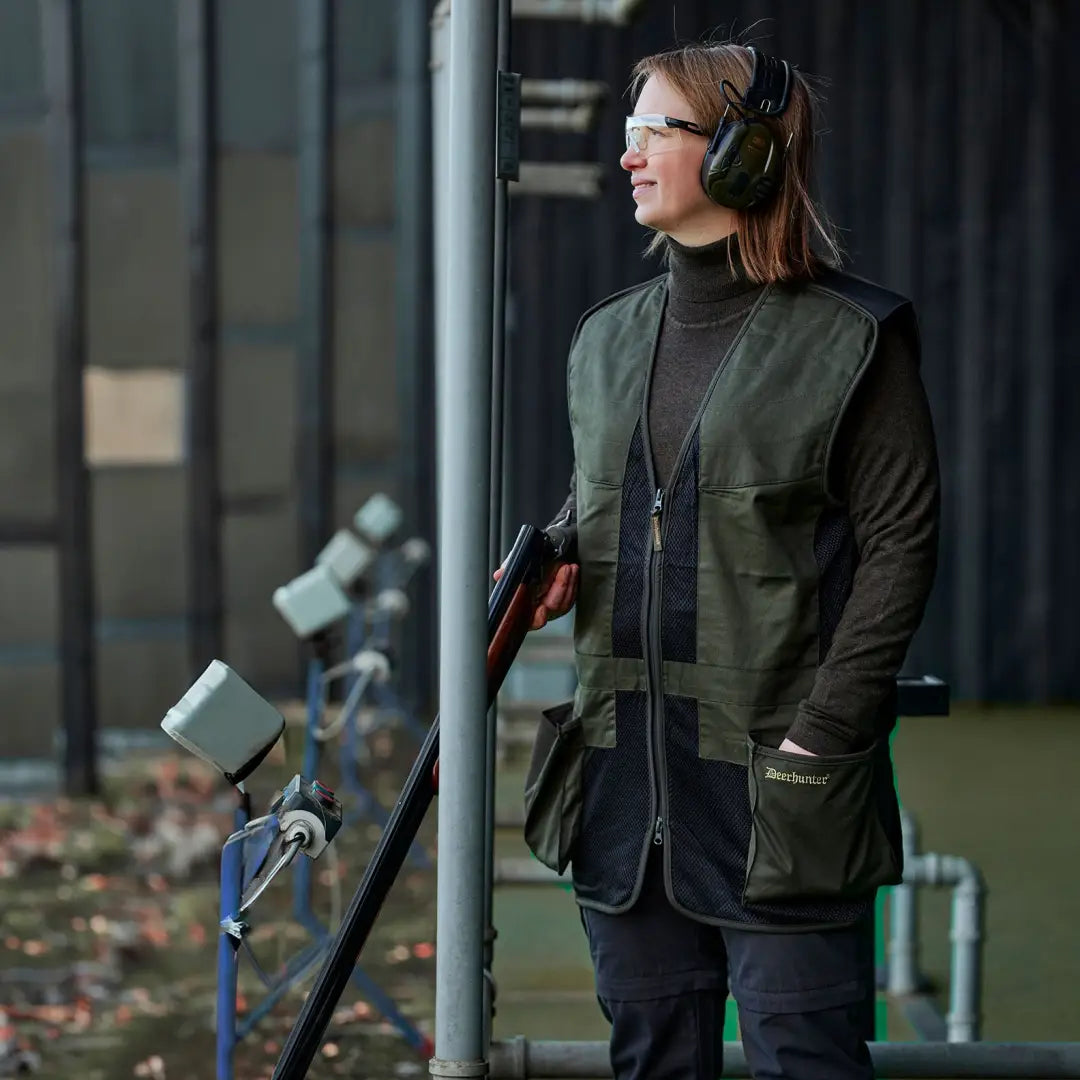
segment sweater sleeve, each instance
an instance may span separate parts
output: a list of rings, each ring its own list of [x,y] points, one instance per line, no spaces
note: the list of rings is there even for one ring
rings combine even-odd
[[[576,472],[572,471],[570,476],[569,491],[567,498],[562,507],[546,527],[559,526],[564,526],[576,523]]]
[[[932,419],[915,355],[902,335],[885,327],[876,354],[841,423],[833,456],[839,482],[834,490],[844,491],[859,558],[851,591],[827,653],[819,667],[809,697],[801,702],[787,737],[817,755],[845,753],[869,744],[878,733],[875,715],[893,685],[921,619],[936,574],[940,508],[939,470]]]

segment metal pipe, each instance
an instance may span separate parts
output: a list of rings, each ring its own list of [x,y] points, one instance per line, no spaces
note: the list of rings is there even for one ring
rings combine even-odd
[[[445,377],[440,386],[441,495],[439,510],[440,585],[440,794],[438,802],[437,957],[435,1056],[429,1066],[432,1077],[486,1076],[484,1037],[483,942],[484,831],[486,775],[488,588],[487,516],[490,509],[490,408],[492,355],[497,8],[487,0],[455,0],[450,20],[449,153],[446,171],[450,216],[446,237],[456,267],[447,289]]]
[[[40,8],[45,75],[50,105],[45,125],[49,156],[53,260],[52,276],[56,470],[57,542],[60,606],[59,675],[65,793],[72,796],[94,794],[98,790],[92,534],[90,518],[90,486],[85,457],[84,379],[86,356],[86,315],[85,222],[83,188],[84,161],[81,21],[79,7],[73,0],[44,0]]]
[[[592,129],[595,124],[599,110],[595,104],[580,104],[572,107],[524,107],[521,112],[521,124],[523,128],[578,133],[584,133]]]
[[[331,240],[332,219],[333,61],[333,4],[328,0],[313,0],[298,5],[299,91],[299,146],[298,169],[299,228],[299,312],[297,380],[298,424],[297,447],[300,496],[300,554],[302,566],[312,564],[329,535],[333,503],[333,252]]]
[[[868,1045],[878,1078],[940,1078],[959,1078],[1047,1080],[1051,1078],[1080,1078],[1080,1042],[1008,1043],[894,1043],[872,1042]],[[503,1080],[525,1080],[529,1078],[575,1078],[579,1080],[613,1077],[607,1042],[572,1042],[534,1041],[520,1037],[491,1044],[489,1076]],[[747,1078],[751,1075],[741,1042],[724,1042],[723,1076]]]
[[[888,947],[887,980],[886,990],[889,994],[901,996],[916,993],[919,987],[918,968],[918,937],[916,887],[909,879],[905,870],[905,878],[902,884],[892,887],[889,897],[890,913],[890,937]],[[918,857],[918,827],[913,815],[901,809],[901,823],[905,869]]]
[[[504,451],[506,424],[505,378],[506,358],[506,304],[508,279],[509,205],[508,180],[498,174],[495,181],[494,242],[491,412],[491,479],[488,546],[489,569],[499,565],[504,553],[502,532]],[[495,930],[493,919],[495,808],[498,697],[489,707],[486,734],[484,844],[483,926],[484,1026],[483,1044],[485,1051],[491,1039],[491,1023],[495,1010],[494,955]],[[499,72],[510,71],[511,29],[510,0],[498,0],[496,65]]]
[[[971,862],[961,857],[926,853],[918,856],[905,866],[904,880],[914,885],[953,886],[953,896],[950,934],[951,948],[950,981],[950,1006],[946,1018],[948,1043],[979,1040],[981,1023],[981,990],[983,927],[983,904],[985,889],[981,874]]]
[[[513,17],[576,21],[588,23],[605,23],[621,26],[628,25],[644,5],[644,0],[513,0]]]
[[[441,438],[442,410],[440,406],[445,379],[447,294],[449,275],[448,231],[450,218],[448,205],[449,191],[445,178],[445,170],[449,152],[449,130],[450,0],[439,0],[432,15],[430,26],[431,53],[430,62],[432,103],[431,120],[431,156],[434,172],[443,179],[432,184],[434,291],[433,336],[434,340],[436,414],[435,418],[436,498],[436,521],[438,516],[438,504],[443,492]]]
[[[608,93],[608,85],[604,82],[576,79],[523,79],[521,85],[522,102],[537,105],[550,105],[573,106],[581,104],[598,104],[604,100]]]
[[[216,64],[216,0],[181,0],[178,7],[179,139],[179,165],[184,202],[187,250],[189,337],[187,424],[189,529],[188,557],[190,588],[188,655],[193,675],[223,653],[221,497],[219,445],[218,314],[216,180]]]
[[[597,199],[602,195],[606,170],[603,165],[590,162],[523,162],[520,167],[520,179],[513,189],[513,196],[563,197]]]
[[[559,875],[533,858],[504,858],[497,861],[494,871],[494,883],[498,885],[511,885],[568,884],[573,880],[569,872]]]

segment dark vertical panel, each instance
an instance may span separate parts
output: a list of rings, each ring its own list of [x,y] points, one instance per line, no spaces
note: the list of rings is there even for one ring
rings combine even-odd
[[[1080,377],[1071,359],[1080,347],[1080,334],[1066,317],[1078,271],[1060,239],[1080,228],[1080,207],[1067,196],[1080,163],[1073,139],[1050,139],[1080,102],[1080,85],[1068,77],[1068,58],[1080,32],[1080,12],[1059,0],[1020,3],[973,0],[947,4],[893,0],[872,6],[849,0],[818,0],[813,5],[737,0],[719,14],[706,0],[694,0],[676,10],[649,5],[631,27],[599,29],[595,47],[581,56],[582,27],[523,24],[520,38],[525,75],[599,77],[621,92],[635,59],[681,40],[743,32],[760,15],[771,19],[752,36],[826,81],[818,185],[860,272],[914,297],[923,340],[923,376],[933,412],[943,472],[943,524],[937,582],[908,665],[948,677],[961,697],[1005,697],[1080,694],[1080,640],[1069,602],[1080,595],[1080,563],[1071,552],[1080,529],[1080,487],[1070,481],[1080,456]],[[579,314],[589,302],[657,271],[640,257],[647,235],[634,221],[608,141],[618,140],[626,102],[614,100],[588,150],[611,166],[609,187],[578,234],[562,241],[560,230],[580,225],[548,201],[543,209],[519,207],[521,230],[512,268],[518,314],[514,353],[522,368],[516,400],[550,400],[552,413],[565,406],[538,381],[546,376],[563,392],[563,354],[551,364],[552,311]],[[549,417],[546,440],[517,432],[515,476],[542,491],[541,473],[560,452],[562,434]],[[565,149],[547,141],[528,156],[552,160]],[[1046,38],[1032,50],[1031,31],[1041,25]],[[559,249],[552,263],[538,245]],[[535,422],[518,404],[521,423]]]
[[[819,75],[823,81],[822,87],[824,124],[817,150],[819,189],[830,216],[839,229],[841,246],[846,248],[850,242],[852,190],[852,148],[849,130],[843,121],[846,99],[852,92],[847,64],[853,47],[851,29],[855,17],[851,0],[825,0],[820,6],[816,28],[816,51]]]
[[[908,296],[912,296],[916,287],[915,248],[921,234],[916,227],[917,181],[921,164],[916,113],[916,95],[922,82],[916,33],[922,19],[922,0],[909,0],[908,4],[888,4],[885,18],[887,118],[880,166],[884,174],[884,212],[885,250],[882,269],[884,284]]]
[[[332,264],[330,183],[333,173],[331,162],[333,59],[333,0],[313,0],[297,5],[299,56],[299,238],[298,421],[297,445],[300,518],[300,556],[303,567],[310,566],[328,538],[333,514],[332,343]]]
[[[956,693],[960,698],[983,698],[985,687],[986,589],[986,459],[984,377],[988,347],[986,298],[988,293],[987,253],[990,228],[987,182],[989,136],[984,84],[986,36],[985,19],[981,0],[961,0],[959,51],[959,128],[963,134],[960,147],[960,197],[959,218],[961,271],[956,345],[957,383],[956,419],[957,435],[957,481],[954,496],[957,557],[954,579],[954,640]]]
[[[1026,266],[1027,302],[1026,321],[1027,399],[1024,489],[1028,535],[1025,542],[1023,639],[1026,647],[1025,666],[1027,697],[1045,702],[1051,694],[1052,637],[1051,633],[1053,500],[1057,477],[1054,452],[1055,434],[1053,407],[1055,392],[1054,365],[1056,346],[1054,295],[1055,231],[1052,166],[1054,145],[1054,107],[1060,82],[1054,62],[1054,46],[1061,29],[1054,0],[1033,0],[1032,75],[1026,122],[1027,135]]]
[[[65,789],[71,796],[97,792],[95,679],[88,472],[84,454],[85,267],[83,183],[82,72],[78,11],[74,0],[42,0],[42,32],[49,110],[46,126],[49,147],[52,206],[56,434],[57,446],[57,520],[59,544],[61,704],[65,743],[63,768]]]
[[[179,0],[178,19],[179,67],[179,164],[185,214],[191,354],[189,358],[187,412],[189,533],[188,552],[191,589],[189,620],[189,652],[193,678],[223,652],[221,505],[219,458],[219,420],[216,189],[216,0]]]
[[[1080,353],[1080,321],[1073,317],[1080,280],[1073,239],[1080,234],[1080,202],[1071,196],[1080,170],[1080,145],[1075,138],[1057,139],[1055,144],[1053,201],[1050,205],[1058,235],[1067,240],[1056,244],[1051,254],[1050,271],[1054,285],[1054,308],[1061,316],[1056,326],[1057,344],[1054,367],[1053,424],[1055,435],[1053,452],[1058,468],[1053,488],[1054,513],[1052,539],[1054,604],[1050,613],[1052,627],[1053,695],[1060,699],[1080,700],[1080,628],[1075,614],[1080,597],[1080,560],[1075,556],[1080,535],[1080,484],[1076,480],[1080,467],[1080,367],[1075,360]],[[1080,106],[1080,85],[1070,69],[1080,37],[1080,4],[1061,4],[1057,6],[1060,29],[1053,44],[1053,86],[1056,104],[1051,116],[1058,133],[1063,117],[1072,117]]]
[[[1024,659],[1027,646],[1023,634],[1005,628],[1020,628],[1024,616],[1023,590],[1020,586],[1027,524],[1015,509],[1025,504],[1023,477],[1026,457],[1022,419],[1028,397],[1028,378],[1021,362],[1026,348],[1020,318],[1024,299],[1022,282],[1015,272],[1025,261],[1025,200],[1016,196],[1026,183],[1027,167],[1011,149],[1010,133],[1024,127],[1027,111],[1024,99],[1031,83],[1029,30],[1022,28],[1019,33],[998,14],[988,19],[980,63],[999,76],[984,90],[982,107],[987,119],[983,184],[989,196],[988,219],[990,223],[983,259],[987,267],[985,307],[988,333],[983,380],[983,436],[988,464],[983,525],[985,558],[984,611],[988,612],[982,697],[1003,701],[1019,695],[1025,682]]]
[[[875,280],[880,280],[883,258],[883,224],[884,218],[882,174],[886,140],[894,137],[885,127],[885,81],[879,74],[883,68],[884,55],[883,14],[879,5],[858,3],[854,19],[854,43],[847,85],[850,125],[847,136],[854,189],[852,196],[852,268],[858,273]],[[911,70],[908,77],[915,77],[915,71]]]
[[[429,145],[431,140],[427,0],[400,0],[396,30],[398,94],[395,146],[396,204],[396,352],[400,415],[399,493],[408,529],[432,542],[436,534],[435,485],[433,331],[430,306],[419,299],[432,294],[432,212]],[[410,632],[402,637],[404,684],[416,687],[418,707],[430,706],[435,676],[435,591],[423,585],[436,579],[433,568],[426,571],[415,592],[419,606]]]
[[[917,177],[917,229],[920,239],[919,290],[916,296],[922,343],[922,375],[933,415],[942,474],[943,522],[936,579],[923,622],[909,652],[908,671],[933,673],[950,681],[954,678],[952,648],[953,579],[956,562],[956,544],[951,515],[956,487],[955,450],[956,319],[959,284],[959,246],[957,234],[959,148],[954,126],[922,123],[918,134],[922,164]],[[919,47],[924,54],[923,75],[917,87],[919,118],[954,114],[958,95],[957,70],[958,11],[955,5],[929,4]]]

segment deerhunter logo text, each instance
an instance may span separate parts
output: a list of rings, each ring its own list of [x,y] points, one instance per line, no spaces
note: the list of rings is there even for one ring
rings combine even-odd
[[[777,780],[790,783],[799,784],[826,785],[829,779],[829,775],[812,775],[793,772],[782,772],[771,766],[766,766],[765,778]]]

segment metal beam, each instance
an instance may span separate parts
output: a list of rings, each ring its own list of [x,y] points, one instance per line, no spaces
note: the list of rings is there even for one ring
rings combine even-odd
[[[519,18],[546,19],[609,24],[619,26],[629,25],[644,5],[644,0],[513,0],[513,16]]]
[[[333,370],[332,343],[333,277],[332,223],[333,53],[333,0],[311,0],[297,5],[299,56],[299,149],[298,172],[299,220],[299,314],[297,364],[298,435],[297,439],[300,522],[300,558],[303,566],[310,566],[328,539],[333,515]]]
[[[179,171],[185,212],[190,350],[186,415],[188,455],[187,470],[189,517],[188,550],[190,591],[189,608],[189,661],[192,678],[223,653],[223,591],[219,430],[219,324],[217,304],[216,138],[216,0],[180,0],[178,8],[179,136]]]
[[[493,321],[495,130],[497,7],[488,0],[454,0],[450,22],[449,156],[445,173],[453,212],[447,226],[448,251],[453,253],[454,270],[447,287],[445,378],[440,378],[440,642],[440,705],[441,715],[437,939],[436,1052],[429,1069],[434,1077],[486,1076],[482,973],[487,694],[488,517],[490,488],[491,378]]]
[[[64,733],[64,785],[68,795],[94,794],[98,788],[96,753],[97,712],[93,631],[94,616],[88,470],[85,463],[84,374],[86,355],[85,300],[85,227],[83,197],[82,55],[79,11],[75,0],[43,0],[41,8],[45,75],[50,106],[45,126],[49,151],[53,242],[53,325],[58,552],[60,599],[61,716]]]
[[[961,1078],[1045,1080],[1049,1078],[1080,1078],[1080,1042],[1038,1043],[880,1043],[870,1043],[870,1052],[878,1078]],[[607,1042],[543,1042],[518,1038],[491,1044],[489,1076],[509,1080],[532,1078],[604,1078],[613,1076]],[[723,1076],[747,1078],[751,1075],[741,1042],[724,1042]]]

